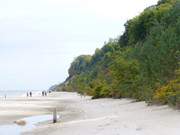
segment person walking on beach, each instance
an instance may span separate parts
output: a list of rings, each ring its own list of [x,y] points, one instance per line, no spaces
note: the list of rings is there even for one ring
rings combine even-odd
[[[30,97],[32,97],[32,92],[30,91],[29,95],[30,93]]]
[[[44,91],[42,91],[42,96],[44,96]]]
[[[29,97],[29,93],[27,91],[27,97]]]
[[[45,96],[47,96],[47,92],[45,91],[44,90]]]

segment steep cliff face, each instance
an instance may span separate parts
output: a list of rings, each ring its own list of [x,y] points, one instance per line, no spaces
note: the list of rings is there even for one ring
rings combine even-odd
[[[175,105],[180,102],[179,72],[180,66],[180,0],[160,0],[157,5],[145,9],[144,12],[130,20],[125,25],[125,33],[117,39],[111,39],[105,44],[103,48],[96,50],[93,56],[83,55],[76,58],[69,69],[69,76],[65,83],[58,85],[61,86],[61,90],[71,91],[75,91],[92,95],[94,98],[105,97],[113,97],[117,98],[126,97],[134,98],[138,100],[144,100],[148,102],[169,103]],[[164,90],[167,85],[167,86],[172,85],[168,89]],[[160,95],[163,94],[164,98]]]

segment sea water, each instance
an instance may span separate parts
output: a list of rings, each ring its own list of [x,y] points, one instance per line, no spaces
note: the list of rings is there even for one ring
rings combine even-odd
[[[35,129],[35,125],[40,122],[48,121],[52,120],[52,117],[54,116],[50,115],[39,115],[41,116],[36,116],[28,117],[21,120],[23,120],[27,123],[26,124],[25,126],[20,126],[16,124],[6,125],[4,125],[0,126],[0,135],[19,135],[23,132],[29,131],[33,129],[34,127]],[[59,116],[58,117],[59,119]]]
[[[26,91],[18,90],[0,90],[0,96],[6,96],[4,95],[9,96],[20,96],[26,93]]]
[[[26,90],[28,91],[22,90],[0,90],[0,98],[9,97],[16,97],[21,96],[19,97],[24,96],[26,96],[27,92],[30,92],[30,91]],[[32,90],[34,91],[31,91],[33,94],[34,95],[38,95],[40,92],[36,90]]]

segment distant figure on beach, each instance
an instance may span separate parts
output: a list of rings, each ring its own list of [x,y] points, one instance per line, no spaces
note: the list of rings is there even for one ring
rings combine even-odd
[[[45,96],[47,96],[47,92],[45,90],[44,92]]]
[[[27,91],[27,97],[29,97],[29,93]]]
[[[44,96],[44,91],[42,91],[42,96]]]
[[[31,97],[32,97],[32,93],[31,90],[29,94],[30,96]]]
[[[7,98],[6,93],[4,97],[5,97],[5,100]]]

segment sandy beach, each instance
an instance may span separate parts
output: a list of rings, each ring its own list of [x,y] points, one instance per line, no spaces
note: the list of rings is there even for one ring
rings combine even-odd
[[[21,133],[24,135],[83,135],[170,135],[179,135],[180,123],[180,111],[171,109],[167,106],[148,106],[143,102],[133,102],[133,100],[127,99],[101,99],[91,100],[90,97],[83,97],[75,93],[58,92],[54,92],[46,97],[37,96],[31,98],[21,97],[6,99],[7,100],[1,99],[0,108],[0,126],[5,125],[13,124],[14,121],[22,119],[26,117],[32,116],[47,115],[51,115],[54,108],[57,108],[57,111],[60,118],[56,124],[52,124],[52,121],[47,121],[36,123],[36,127],[31,130]]]

